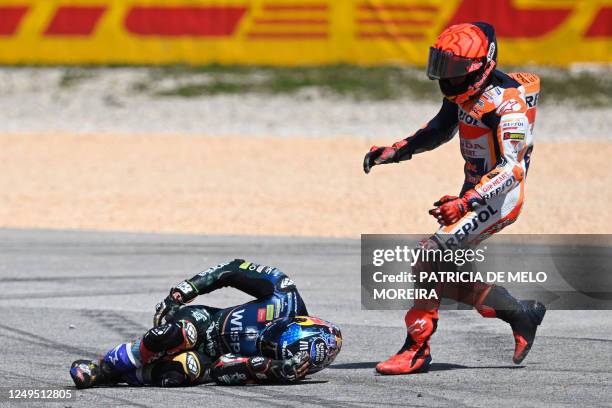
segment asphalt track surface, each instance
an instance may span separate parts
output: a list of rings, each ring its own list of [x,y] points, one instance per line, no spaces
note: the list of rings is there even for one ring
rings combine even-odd
[[[498,320],[481,318],[475,311],[442,311],[438,331],[432,341],[433,364],[430,373],[408,376],[379,376],[374,373],[374,364],[399,349],[404,337],[403,311],[362,311],[360,306],[359,241],[352,240],[291,238],[222,237],[0,229],[0,345],[0,375],[2,387],[71,387],[68,368],[71,361],[83,357],[94,357],[118,343],[139,336],[150,326],[153,308],[173,284],[219,262],[238,257],[279,267],[295,280],[312,314],[336,322],[343,331],[344,347],[333,366],[296,385],[231,387],[208,385],[179,389],[166,389],[119,386],[78,391],[76,400],[48,406],[268,406],[328,406],[341,407],[388,406],[483,406],[612,406],[612,326],[611,311],[548,311],[532,352],[521,366],[511,362],[513,342],[509,326]],[[248,300],[248,296],[231,289],[223,289],[200,300],[214,306],[227,306]],[[0,406],[43,406],[39,404],[11,403],[4,399]]]

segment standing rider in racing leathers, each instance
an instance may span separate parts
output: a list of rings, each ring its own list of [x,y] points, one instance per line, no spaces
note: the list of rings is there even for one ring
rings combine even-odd
[[[153,328],[133,342],[119,344],[97,360],[78,360],[72,363],[70,373],[77,387],[82,388],[123,382],[134,385],[179,386],[214,381],[221,384],[280,383],[294,382],[331,364],[341,349],[342,341],[340,330],[334,324],[309,316],[305,305],[293,281],[277,268],[257,264],[238,259],[218,265],[180,283],[170,290],[170,295],[157,305]],[[186,306],[198,296],[226,286],[233,287],[257,298],[251,302],[233,307],[221,309],[200,305]]]
[[[420,244],[425,249],[450,249],[473,246],[516,220],[523,204],[525,181],[533,145],[532,133],[539,91],[539,79],[536,75],[525,73],[506,74],[496,69],[497,47],[494,30],[490,24],[478,23],[453,25],[442,32],[429,52],[427,72],[429,78],[438,81],[445,98],[437,115],[413,135],[388,147],[373,146],[364,159],[364,170],[367,174],[376,165],[398,162],[411,159],[412,155],[431,150],[450,140],[458,130],[462,155],[465,161],[465,180],[459,196],[444,196],[435,202],[430,214],[436,218],[441,226],[435,234]],[[504,287],[482,284],[446,284],[436,287],[438,301],[417,301],[404,317],[408,331],[405,344],[396,355],[376,366],[377,372],[384,374],[404,374],[427,370],[431,361],[429,339],[436,329],[440,296],[472,305],[485,317],[498,317],[511,325],[515,340],[514,362],[518,364],[525,358],[533,343],[537,327],[541,322],[546,310],[541,303],[533,301],[520,301],[511,296]],[[434,263],[420,261],[415,266],[416,270],[440,271],[441,266]]]

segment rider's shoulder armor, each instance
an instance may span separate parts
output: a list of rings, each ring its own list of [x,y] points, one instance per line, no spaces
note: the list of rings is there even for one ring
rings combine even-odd
[[[528,94],[533,103],[537,102],[537,93],[534,100],[533,91],[539,92],[539,79],[536,75],[528,73],[516,73],[506,74],[500,71],[495,70],[490,84],[480,96],[476,100],[469,101],[462,106],[463,111],[469,112],[469,115],[478,120],[482,120],[483,116],[493,113],[497,116],[501,116],[511,113],[525,113],[531,107],[528,102]]]

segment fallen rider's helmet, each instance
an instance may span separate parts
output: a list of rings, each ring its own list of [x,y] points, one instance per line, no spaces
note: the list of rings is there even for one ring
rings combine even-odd
[[[301,351],[305,351],[309,354],[310,362],[309,373],[317,372],[330,365],[341,350],[342,342],[341,330],[334,324],[315,317],[303,316],[273,320],[258,336],[257,345],[259,352],[264,356],[275,359],[286,359]]]

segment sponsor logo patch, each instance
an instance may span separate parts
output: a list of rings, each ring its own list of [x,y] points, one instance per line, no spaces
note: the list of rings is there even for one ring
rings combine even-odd
[[[184,281],[180,283],[175,287],[183,293],[186,294],[193,292],[193,288],[189,282],[185,281]]]
[[[280,284],[280,288],[282,289],[286,289],[287,287],[294,286],[294,283],[290,278],[286,277],[287,278],[283,278]]]
[[[208,269],[204,271],[199,273],[198,276],[204,276],[221,268],[229,264],[229,262],[225,262],[227,263],[222,263]]]
[[[274,305],[267,305],[266,312],[266,321],[273,320],[274,318]]]
[[[317,338],[312,344],[310,354],[311,362],[315,365],[320,365],[326,360],[327,356],[327,348],[326,341],[321,338]]]
[[[525,136],[525,134],[523,133],[517,133],[509,132],[505,132],[503,135],[503,139],[506,140],[524,140]]]
[[[509,130],[521,129],[524,128],[525,124],[526,123],[521,120],[517,120],[516,119],[512,120],[502,121],[500,126],[504,131]]]
[[[461,109],[459,109],[458,114],[458,120],[469,125],[475,126],[479,126],[480,122],[476,119],[468,114],[468,113]]]
[[[236,353],[240,353],[241,348],[240,343],[240,333],[243,329],[242,321],[245,308],[240,310],[235,311],[230,318],[230,347],[232,351]]]
[[[243,262],[239,267],[239,268],[244,270],[255,271],[259,273],[264,273],[269,274],[275,271],[275,268],[269,266],[256,264],[249,262]]]
[[[491,42],[489,48],[487,55],[487,60],[492,60],[494,56],[496,48],[494,42]]]
[[[510,99],[502,103],[498,109],[498,114],[501,115],[508,113],[519,112],[522,108],[520,103],[516,100],[514,99]]]
[[[187,340],[190,345],[195,345],[197,338],[197,331],[195,326],[191,322],[187,322],[185,325],[185,332],[187,336]]]
[[[188,369],[192,376],[192,377],[196,377],[198,376],[200,371],[198,362],[197,360],[192,353],[188,353],[186,359]]]
[[[535,93],[537,94],[531,94],[526,96],[526,101],[529,108],[533,108],[537,106],[538,101],[539,97],[539,93]]]
[[[197,322],[198,321],[202,321],[208,319],[209,315],[206,311],[202,309],[203,310],[192,310],[191,314]]]

